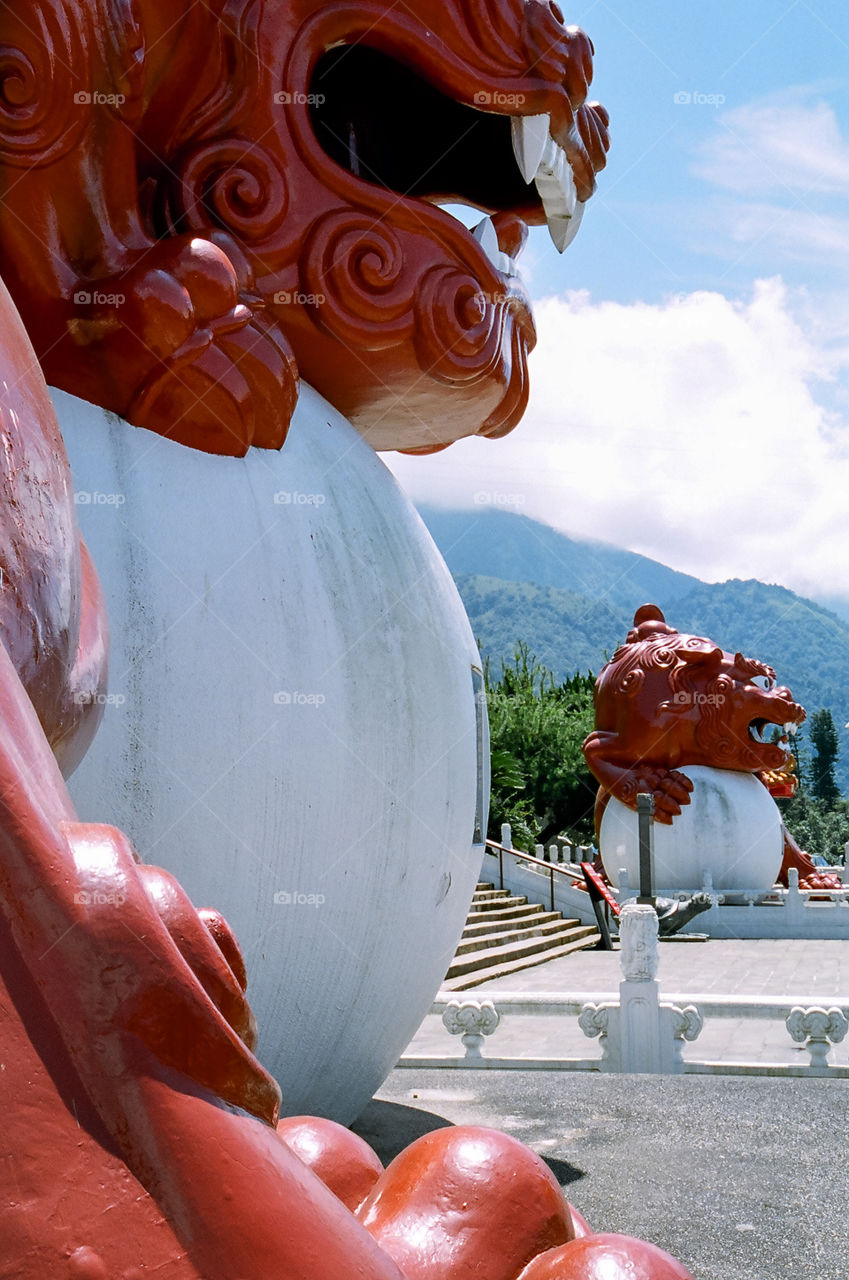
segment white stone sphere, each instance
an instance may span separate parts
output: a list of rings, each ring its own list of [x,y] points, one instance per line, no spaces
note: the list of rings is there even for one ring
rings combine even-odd
[[[705,870],[710,872],[716,890],[771,889],[784,859],[780,812],[768,791],[753,774],[688,765],[680,770],[694,782],[689,802],[670,825],[652,822],[654,889],[699,891],[703,887]],[[600,854],[609,879],[618,888],[620,867],[627,871],[629,886],[638,891],[640,883],[638,813],[612,798],[605,809],[600,832]]]
[[[151,434],[64,393],[53,393],[72,468],[80,524],[103,583],[111,629],[109,702],[95,744],[69,784],[82,819],[114,823],[126,832],[144,859],[174,872],[196,905],[217,907],[231,923],[246,956],[250,1000],[260,1027],[258,1057],[283,1085],[284,1111],[321,1113],[349,1123],[381,1084],[423,1018],[452,958],[480,870],[488,777],[485,719],[472,682],[481,661],[459,595],[432,538],[387,468],[344,418],[309,387],[303,387],[289,437],[280,452],[252,448],[243,460],[207,455]]]

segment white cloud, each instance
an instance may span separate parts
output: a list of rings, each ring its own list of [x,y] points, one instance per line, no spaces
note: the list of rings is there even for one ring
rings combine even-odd
[[[751,104],[720,114],[714,134],[699,148],[699,157],[694,167],[698,175],[713,184],[733,191],[751,194],[782,191],[803,194],[814,192],[845,194],[849,189],[849,142],[843,137],[834,109],[825,101],[805,103],[805,91],[791,90],[778,100]]]
[[[469,440],[428,459],[383,455],[414,498],[472,508],[476,494],[578,536],[597,538],[639,551],[674,567],[714,581],[735,575],[782,583],[807,594],[826,593],[849,596],[849,464],[845,435],[815,396],[817,381],[831,374],[826,348],[804,329],[804,310],[779,279],[758,281],[748,301],[734,301],[716,292],[696,292],[653,305],[594,302],[585,292],[548,299],[535,307],[540,343],[531,360],[532,398],[524,423],[503,441]]]

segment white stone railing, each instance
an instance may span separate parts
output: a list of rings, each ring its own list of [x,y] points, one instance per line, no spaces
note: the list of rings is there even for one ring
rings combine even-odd
[[[715,890],[709,873],[705,873],[702,890],[712,897],[713,907],[696,918],[683,932],[706,933],[715,938],[757,939],[762,938],[849,939],[849,887],[833,890],[799,890],[797,871],[790,870],[788,889],[742,888],[726,894]],[[513,893],[531,896],[541,891],[543,885],[548,896],[548,876],[545,869],[511,857],[506,851],[500,858],[485,853],[481,872],[482,878],[500,883]],[[596,923],[589,895],[572,884],[566,876],[556,876],[553,887],[554,907],[567,915],[577,916],[586,923]],[[590,852],[582,848],[572,848],[562,842],[544,849],[537,845],[537,858],[553,864],[567,865]],[[691,891],[683,891],[678,887],[656,886],[655,894],[673,899],[689,897]],[[625,878],[619,889],[612,890],[621,904],[636,893]],[[512,847],[512,833],[506,823],[502,829],[502,843],[508,851]],[[849,876],[849,867],[839,866],[821,869],[845,877]]]
[[[591,1070],[612,1072],[728,1074],[809,1075],[849,1078],[849,1065],[830,1062],[832,1047],[841,1043],[849,1029],[849,1000],[825,1000],[815,997],[755,997],[746,999],[703,994],[661,995],[657,978],[657,918],[652,908],[628,903],[622,910],[623,976],[618,993],[499,993],[483,999],[464,993],[441,993],[435,1000],[431,1014],[441,1014],[446,1034],[459,1037],[466,1054],[443,1054],[401,1057],[399,1067],[543,1070]],[[803,1044],[810,1060],[806,1065],[748,1060],[744,1057],[712,1061],[683,1056],[685,1042],[695,1043],[709,1019],[716,1019],[767,1020],[784,1025],[791,1046]],[[558,1057],[500,1056],[482,1052],[485,1043],[497,1035],[504,1014],[574,1018],[584,1036],[600,1040],[601,1054],[595,1057],[565,1056]]]

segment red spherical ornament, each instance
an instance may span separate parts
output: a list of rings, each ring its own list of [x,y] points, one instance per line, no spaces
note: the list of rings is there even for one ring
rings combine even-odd
[[[277,1128],[278,1135],[285,1143],[338,1198],[353,1212],[362,1204],[383,1172],[383,1165],[371,1147],[361,1138],[340,1124],[320,1117],[297,1116],[280,1119]]]
[[[584,1236],[538,1256],[522,1272],[518,1280],[695,1280],[690,1272],[677,1260],[653,1244],[624,1235],[607,1233]]]

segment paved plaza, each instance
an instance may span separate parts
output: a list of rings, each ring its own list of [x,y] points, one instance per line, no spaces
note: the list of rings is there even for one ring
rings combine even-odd
[[[842,941],[761,940],[733,941],[664,941],[659,946],[661,996],[731,996],[738,999],[759,996],[782,997],[794,1003],[837,1003],[849,1012],[849,945]],[[494,999],[505,992],[585,994],[589,999],[616,994],[621,975],[618,952],[587,950],[532,968],[474,989],[466,994],[473,999]],[[793,1044],[781,1020],[709,1018],[699,1038],[684,1048],[684,1058],[721,1062],[740,1061],[782,1065],[806,1065],[809,1059],[803,1047]],[[585,1038],[575,1018],[504,1013],[498,1030],[484,1048],[484,1054],[500,1057],[593,1057],[599,1054],[598,1042]],[[405,1053],[410,1057],[464,1053],[458,1039],[447,1036],[439,1014],[427,1017]],[[849,1066],[849,1037],[831,1052],[832,1063]]]
[[[355,1126],[386,1160],[422,1133],[447,1124],[482,1124],[506,1130],[546,1158],[570,1198],[595,1227],[648,1238],[682,1259],[697,1280],[846,1280],[849,1275],[849,1153],[847,1149],[849,1080],[721,1075],[652,1076],[608,1075],[593,1072],[400,1068],[393,1073]],[[662,943],[659,974],[662,993],[797,997],[849,1006],[849,946],[840,942],[713,942]],[[471,998],[493,998],[502,991],[615,993],[619,979],[619,953],[583,952],[468,992]],[[586,1040],[571,1017],[508,1016],[484,1051],[499,1056],[593,1055],[599,1042]],[[807,1062],[807,1055],[794,1048],[780,1022],[776,1035],[766,1035],[761,1022],[722,1020],[687,1049],[703,1059],[731,1055],[757,1061]],[[458,1040],[447,1036],[439,1018],[429,1017],[407,1054],[463,1053]],[[831,1054],[834,1062],[849,1063],[849,1037]]]

